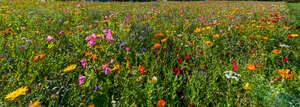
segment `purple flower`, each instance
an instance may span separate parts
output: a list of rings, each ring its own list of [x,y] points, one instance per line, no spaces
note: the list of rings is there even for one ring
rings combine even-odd
[[[85,67],[87,63],[87,60],[85,59],[83,59],[80,61],[82,66]]]
[[[79,85],[81,85],[85,83],[86,79],[86,77],[82,75],[80,75],[79,78]]]
[[[139,38],[140,40],[144,38],[144,36],[140,36]]]
[[[142,52],[146,52],[146,49],[144,48],[141,49]]]
[[[45,39],[50,42],[51,42],[55,40],[52,36],[49,36]]]

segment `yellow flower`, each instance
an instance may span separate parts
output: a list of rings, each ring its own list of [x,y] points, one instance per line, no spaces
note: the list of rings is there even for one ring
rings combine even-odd
[[[292,37],[298,37],[300,35],[296,34],[291,34]]]
[[[74,65],[71,65],[67,67],[62,71],[67,72],[74,70],[75,68],[76,70],[77,65],[76,64],[72,64]]]
[[[112,71],[117,70],[121,67],[119,66],[121,65],[117,64],[113,66],[115,67],[112,69]]]
[[[243,88],[247,90],[250,90],[251,88],[250,84],[247,82],[244,86]]]
[[[27,92],[27,87],[22,87],[20,88],[19,88],[16,90],[12,92],[7,95],[6,95],[5,99],[12,100],[13,100],[18,97],[22,95],[25,95],[26,90]]]
[[[210,47],[214,44],[210,41],[207,41],[204,43]]]
[[[42,107],[40,104],[39,100],[40,101],[39,99],[34,102],[35,103],[30,102],[29,107]]]
[[[280,75],[281,76],[287,79],[291,79],[294,75],[293,74],[290,70],[291,69],[280,69],[278,72]]]
[[[257,70],[256,66],[252,64],[248,64],[246,65],[247,69],[248,69],[252,71]]]

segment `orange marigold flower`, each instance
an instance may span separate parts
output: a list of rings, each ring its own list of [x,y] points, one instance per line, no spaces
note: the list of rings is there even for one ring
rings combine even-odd
[[[159,34],[155,34],[155,37],[163,37],[164,34],[162,33],[157,33]]]
[[[159,49],[161,46],[161,44],[157,43],[154,45],[154,48]]]
[[[158,106],[159,107],[163,107],[167,104],[166,103],[164,100],[159,100],[157,104]]]
[[[276,54],[281,54],[281,51],[277,49],[275,49],[272,51]]]
[[[289,79],[293,78],[294,74],[289,70],[291,69],[281,69],[277,72],[279,73],[281,77],[288,79]]]
[[[247,69],[252,71],[257,70],[257,67],[255,65],[251,64],[248,64],[246,65]]]

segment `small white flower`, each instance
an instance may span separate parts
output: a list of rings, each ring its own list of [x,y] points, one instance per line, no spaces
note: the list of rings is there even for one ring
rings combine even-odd
[[[235,72],[231,71],[225,71],[224,73],[226,78],[229,79],[235,79],[236,81],[240,80],[237,78],[241,76],[241,75]]]
[[[281,44],[280,47],[290,48],[288,47],[291,47],[285,44]]]

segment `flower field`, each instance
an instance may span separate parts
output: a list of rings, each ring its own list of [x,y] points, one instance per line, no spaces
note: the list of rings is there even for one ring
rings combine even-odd
[[[109,106],[118,107],[128,106],[139,107],[151,106],[166,107],[238,106],[266,106],[295,107],[300,106],[300,29],[296,29],[295,20],[289,13],[288,3],[280,2],[142,2],[137,3],[133,2],[35,2],[28,0],[18,0],[14,1],[2,0],[0,10],[0,106],[9,107],[19,106],[32,107],[48,106],[53,107],[69,106],[92,107],[105,107]]]

